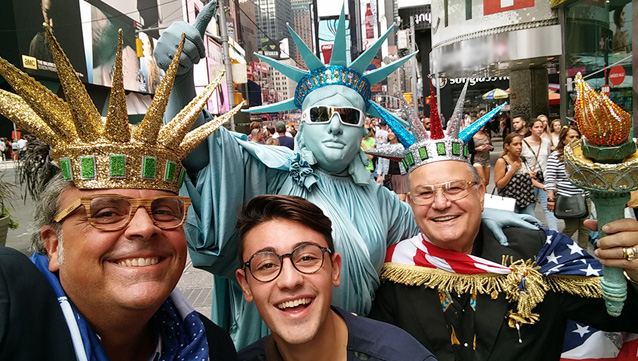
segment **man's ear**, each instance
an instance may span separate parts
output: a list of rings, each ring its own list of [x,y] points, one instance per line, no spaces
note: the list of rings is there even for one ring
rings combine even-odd
[[[481,207],[481,211],[485,210],[484,209],[484,199],[486,191],[485,185],[481,182],[481,183],[478,188],[478,191],[479,199]]]
[[[340,254],[336,253],[331,256],[332,260],[332,283],[334,287],[338,287],[340,284],[340,274],[341,262],[341,258]]]
[[[242,289],[243,294],[246,301],[246,302],[251,303],[253,300],[252,292],[251,291],[247,281],[247,275],[245,270],[240,268],[236,270],[236,278]]]
[[[49,265],[48,267],[50,272],[55,272],[59,271],[59,250],[60,252],[58,233],[52,226],[46,225],[41,228],[40,235],[43,244],[47,252],[47,255],[49,259]]]

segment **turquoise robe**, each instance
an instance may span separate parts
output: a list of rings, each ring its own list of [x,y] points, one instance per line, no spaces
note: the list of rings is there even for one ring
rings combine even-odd
[[[366,184],[356,184],[351,176],[341,177],[331,175],[309,165],[299,154],[285,147],[267,146],[246,141],[221,127],[207,139],[209,161],[207,166],[192,175],[196,182],[187,179],[181,193],[192,198],[192,207],[189,211],[185,227],[191,257],[193,264],[214,274],[212,320],[229,331],[238,350],[270,333],[254,305],[245,302],[241,289],[235,278],[235,271],[239,266],[237,244],[236,215],[244,203],[256,196],[264,194],[280,194],[301,196],[318,205],[331,220],[336,251],[342,255],[341,285],[333,290],[332,304],[361,315],[369,313],[374,293],[379,285],[378,275],[383,263],[387,247],[403,239],[409,238],[419,233],[410,208],[393,193],[370,179]],[[188,157],[198,156],[199,149]]]

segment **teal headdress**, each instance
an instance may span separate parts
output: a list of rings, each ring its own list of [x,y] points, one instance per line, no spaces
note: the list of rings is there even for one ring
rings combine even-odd
[[[377,108],[382,108],[371,101],[371,86],[383,80],[417,53],[409,55],[388,65],[366,73],[364,72],[379,50],[383,42],[394,28],[394,24],[369,48],[350,64],[347,64],[346,49],[346,30],[344,8],[342,8],[338,23],[330,64],[326,66],[308,47],[293,30],[288,26],[291,35],[309,71],[288,65],[267,57],[258,54],[254,54],[289,78],[298,83],[293,98],[277,103],[245,110],[247,112],[257,113],[282,111],[296,109],[301,109],[304,99],[313,91],[326,86],[341,85],[356,91],[365,100],[367,113],[377,117],[382,117]]]

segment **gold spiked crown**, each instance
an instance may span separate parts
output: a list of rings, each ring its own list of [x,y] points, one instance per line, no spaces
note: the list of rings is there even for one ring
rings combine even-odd
[[[171,64],[158,88],[147,112],[139,126],[129,124],[122,71],[122,31],[119,32],[114,74],[107,116],[103,119],[48,25],[44,25],[66,100],[66,102],[31,77],[15,67],[4,59],[0,58],[0,73],[15,90],[18,95],[0,89],[0,113],[53,147],[50,154],[60,167],[64,178],[72,181],[80,189],[134,188],[166,190],[178,193],[186,174],[180,161],[193,149],[241,108],[243,103],[226,113],[189,132],[191,127],[221,80],[222,73],[168,123],[163,126],[163,118],[177,69],[184,42],[184,34]]]

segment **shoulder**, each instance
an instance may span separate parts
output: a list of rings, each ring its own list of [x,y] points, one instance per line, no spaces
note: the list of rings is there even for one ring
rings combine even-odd
[[[348,327],[348,348],[349,352],[354,352],[358,354],[365,354],[371,360],[425,360],[429,357],[434,359],[431,353],[420,343],[413,337],[405,331],[393,325],[364,317],[355,315],[339,308],[333,307],[333,311],[337,312],[344,320]]]
[[[6,270],[10,272],[18,270],[22,272],[31,272],[40,273],[32,262],[25,255],[18,251],[12,248],[8,247],[0,247],[0,273],[3,273],[3,270]]]
[[[481,238],[483,246],[479,256],[501,264],[503,255],[512,256],[514,260],[521,259],[530,259],[536,256],[546,241],[546,237],[545,232],[541,229],[528,229],[516,227],[507,227],[502,229],[508,241],[508,246],[501,245],[494,237],[492,233],[483,222],[479,236]]]
[[[229,361],[237,360],[237,353],[233,343],[228,333],[209,319],[201,314],[197,313],[202,321],[206,330],[206,334],[209,347],[209,356],[211,361],[219,360],[220,361],[230,360]]]
[[[264,361],[268,359],[266,357],[265,344],[266,339],[270,336],[266,336],[258,340],[239,351],[238,356],[239,361]]]

